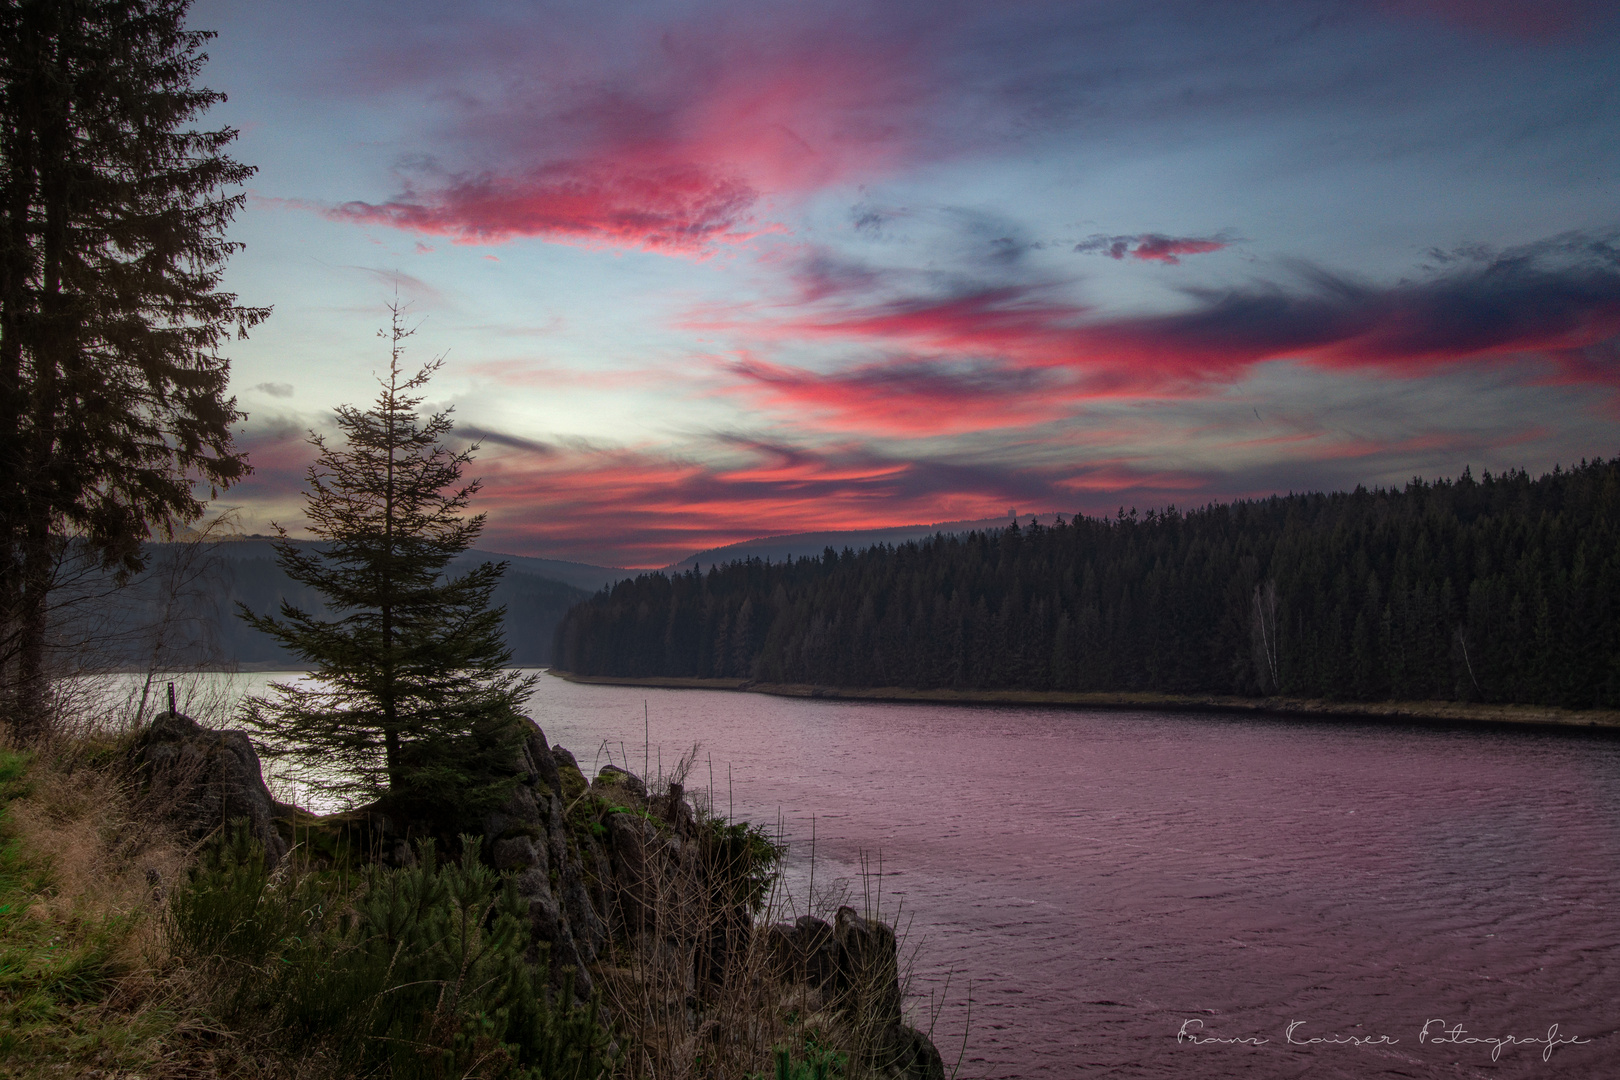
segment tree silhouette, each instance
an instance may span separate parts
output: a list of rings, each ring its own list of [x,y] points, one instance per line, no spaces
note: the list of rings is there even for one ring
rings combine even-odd
[[[193,85],[207,57],[199,50],[212,34],[185,29],[188,0],[14,0],[0,5],[0,670],[13,727],[26,738],[42,733],[47,630],[51,594],[63,562],[90,560],[128,575],[141,567],[141,541],[199,517],[204,505],[197,483],[214,491],[244,475],[247,462],[232,446],[231,425],[241,417],[227,393],[228,361],[219,351],[233,329],[240,335],[268,315],[268,309],[244,307],[218,287],[226,258],[239,247],[223,237],[244,196],[224,194],[254,172],[224,154],[235,130],[187,131],[184,126],[224,97]]]
[[[273,683],[273,695],[248,701],[247,722],[271,739],[266,752],[292,759],[315,788],[347,798],[383,797],[391,807],[464,821],[499,802],[514,781],[509,771],[524,731],[518,711],[534,680],[506,669],[509,655],[501,635],[502,608],[491,606],[491,595],[506,565],[485,563],[458,577],[446,573],[451,560],[471,546],[484,525],[484,516],[463,514],[480,485],[460,478],[475,448],[454,452],[442,443],[454,426],[446,412],[419,419],[420,391],[440,365],[434,360],[407,378],[401,367],[404,340],[410,335],[398,306],[392,306],[390,365],[370,409],[341,406],[335,415],[346,444],[340,448],[311,433],[318,458],[308,471],[305,511],[318,546],[295,544],[279,526],[278,560],[286,574],[323,595],[330,619],[283,603],[278,617],[239,609],[243,618],[307,661],[314,684]]]

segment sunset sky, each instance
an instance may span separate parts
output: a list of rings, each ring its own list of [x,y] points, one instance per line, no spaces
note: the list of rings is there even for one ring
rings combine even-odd
[[[1609,2],[1488,0],[923,2],[328,3],[203,0],[190,22],[219,32],[203,82],[231,97],[210,119],[242,129],[234,156],[260,168],[235,227],[228,288],[276,313],[230,356],[254,476],[225,495],[250,531],[298,523],[308,429],[328,430],[334,405],[371,400],[388,345],[376,336],[396,289],[419,327],[410,357],[446,356],[429,405],[455,407],[459,433],[479,440],[489,549],[614,565],[661,566],[698,549],[772,533],[1177,504],[1523,467],[1620,454],[1620,19]]]

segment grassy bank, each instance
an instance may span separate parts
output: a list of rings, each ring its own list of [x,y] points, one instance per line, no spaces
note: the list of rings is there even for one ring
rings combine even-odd
[[[882,702],[924,702],[970,705],[1020,705],[1096,709],[1219,713],[1300,718],[1369,719],[1588,728],[1620,730],[1620,710],[1569,710],[1556,707],[1431,701],[1348,702],[1281,697],[1251,698],[1210,695],[1180,695],[1145,692],[1132,693],[1065,692],[1061,691],[918,689],[899,687],[860,688],[763,683],[740,679],[694,678],[627,678],[579,675],[553,670],[549,673],[568,681],[585,684],[742,691],[789,697]]]

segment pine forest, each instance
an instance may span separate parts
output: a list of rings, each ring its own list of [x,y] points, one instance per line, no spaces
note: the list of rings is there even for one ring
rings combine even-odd
[[[1188,512],[1170,509],[985,531],[773,563],[753,560],[627,580],[574,607],[557,629],[556,667],[582,676],[742,678],[767,683],[837,686],[1283,695],[1334,700],[1447,700],[1610,708],[1620,705],[1620,458],[1587,462],[1534,479],[1522,471],[1409,484],[1404,489],[1292,495],[1214,505]]]

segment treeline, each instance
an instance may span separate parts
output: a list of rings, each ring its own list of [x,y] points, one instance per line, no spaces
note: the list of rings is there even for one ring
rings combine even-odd
[[[625,581],[573,608],[558,627],[554,653],[559,669],[590,675],[727,677],[844,687],[989,688],[1286,695],[1343,700],[1456,700],[1614,708],[1620,705],[1620,457],[1532,478],[1523,471],[1410,484],[1403,489],[1281,496],[1180,512],[1172,509],[987,531],[777,563],[752,560],[669,576],[656,572]]]

